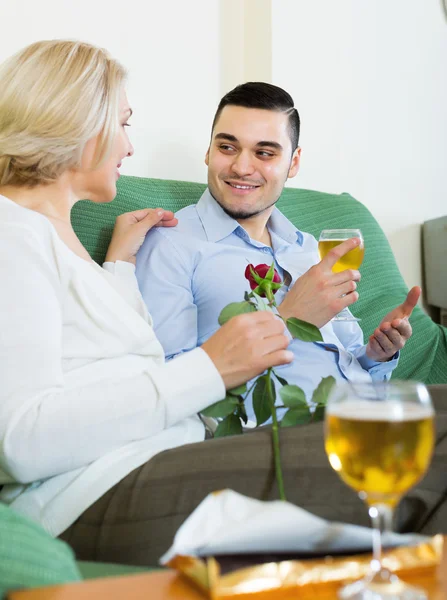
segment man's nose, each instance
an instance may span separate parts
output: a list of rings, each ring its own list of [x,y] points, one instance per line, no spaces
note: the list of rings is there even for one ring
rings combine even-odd
[[[233,162],[232,167],[233,172],[240,176],[245,176],[253,174],[255,168],[251,154],[251,153],[242,151],[235,157]]]

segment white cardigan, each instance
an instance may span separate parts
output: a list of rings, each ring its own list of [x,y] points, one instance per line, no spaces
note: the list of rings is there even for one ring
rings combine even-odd
[[[0,499],[38,522],[54,536],[59,534],[104,493],[134,469],[165,449],[203,440],[205,430],[196,412],[225,396],[224,384],[215,366],[203,350],[197,349],[165,364],[163,349],[154,334],[151,321],[137,287],[133,265],[124,262],[106,263],[104,269],[79,257],[64,244],[47,218],[0,196],[0,483],[4,484]]]

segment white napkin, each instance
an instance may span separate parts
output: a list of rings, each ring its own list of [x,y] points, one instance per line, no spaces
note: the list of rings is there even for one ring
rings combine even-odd
[[[336,551],[344,551],[351,553],[372,549],[372,532],[370,528],[327,521],[287,502],[279,501],[264,502],[244,496],[231,490],[224,490],[220,492],[209,494],[178,529],[172,546],[160,559],[160,564],[165,564],[176,555],[202,556],[210,555],[261,553],[330,553]],[[427,538],[416,534],[396,534],[392,533],[384,538],[384,545],[392,546],[417,544]]]

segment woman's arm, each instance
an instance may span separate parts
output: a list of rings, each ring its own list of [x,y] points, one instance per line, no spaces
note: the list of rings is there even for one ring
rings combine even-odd
[[[0,402],[0,462],[2,469],[16,481],[27,482],[44,478],[82,466],[115,449],[132,441],[149,437],[202,409],[225,395],[225,389],[218,371],[206,353],[200,350],[172,364],[158,366],[148,359],[146,368],[136,375],[125,368],[128,357],[112,359],[107,380],[83,385],[83,369],[79,368],[79,379],[76,387],[66,385],[62,366],[63,322],[63,294],[57,265],[30,229],[9,225],[0,228]]]
[[[230,389],[250,379],[267,368],[292,361],[293,355],[286,350],[288,343],[283,324],[270,313],[260,312],[237,316],[226,324],[201,347],[167,363],[157,363],[149,358],[139,373],[128,369],[129,355],[89,362],[88,369],[100,369],[103,379],[85,378],[82,366],[74,384],[67,385],[62,366],[63,348],[63,325],[64,300],[58,264],[50,249],[45,249],[32,229],[8,224],[0,228],[0,347],[0,466],[13,480],[25,483],[50,477],[82,466],[128,443],[155,435],[225,396],[225,388]],[[107,378],[102,363],[107,360]]]

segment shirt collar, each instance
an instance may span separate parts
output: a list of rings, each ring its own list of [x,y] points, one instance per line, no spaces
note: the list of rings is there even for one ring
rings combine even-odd
[[[207,187],[196,206],[197,212],[208,240],[211,242],[218,242],[234,232],[239,228],[243,229],[235,219],[227,215],[211,194]],[[303,234],[275,207],[268,222],[269,229],[290,244],[297,243],[302,247],[303,241]]]

